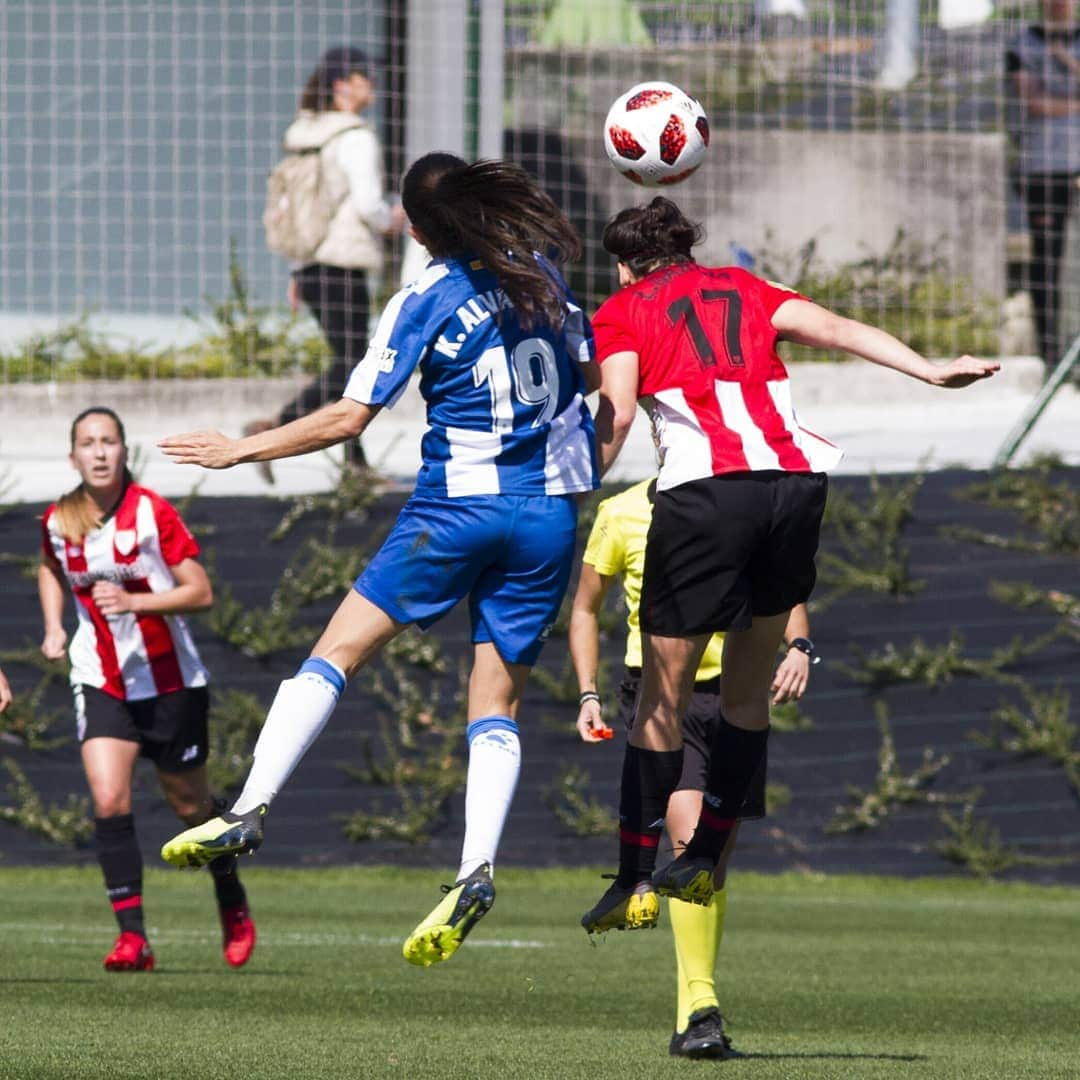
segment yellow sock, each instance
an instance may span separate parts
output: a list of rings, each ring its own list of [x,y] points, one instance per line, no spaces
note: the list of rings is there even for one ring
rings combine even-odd
[[[690,1015],[703,1008],[718,1005],[715,987],[715,970],[726,910],[726,889],[715,891],[708,906],[695,905],[672,899],[669,905],[669,916],[674,938],[677,968],[677,1010],[676,1031],[686,1031]]]

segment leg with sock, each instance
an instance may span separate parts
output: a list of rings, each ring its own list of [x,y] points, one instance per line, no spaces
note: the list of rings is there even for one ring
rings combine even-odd
[[[683,761],[683,748],[666,751],[645,749],[628,743],[625,750],[620,793],[619,867],[616,882],[624,888],[630,888],[649,878],[654,869],[668,801],[682,773]]]
[[[263,819],[270,804],[329,720],[345,686],[345,675],[339,667],[323,658],[311,657],[302,664],[295,677],[281,683],[256,744],[252,766],[244,786],[232,809],[175,836],[163,846],[161,854],[165,861],[180,867],[196,867],[206,865],[220,857],[253,852],[261,845],[263,837]]]
[[[736,727],[721,719],[715,726],[710,753],[708,785],[697,827],[685,853],[687,859],[703,858],[710,860],[714,866],[718,863],[766,750],[769,729],[749,730]]]
[[[102,869],[106,890],[118,924],[120,934],[110,954],[105,958],[104,967],[111,971],[152,970],[155,960],[146,938],[142,902],[142,857],[138,846],[133,814],[127,814],[95,818],[95,834],[99,863]]]
[[[521,754],[518,725],[507,716],[491,716],[474,720],[468,724],[466,735],[469,751],[465,809],[465,831],[458,880],[462,880],[483,864],[494,865],[497,848],[516,788],[521,766]]]
[[[477,923],[490,909],[494,901],[493,868],[500,838],[512,801],[520,771],[521,756],[518,726],[510,717],[497,715],[475,719],[468,724],[466,735],[469,747],[465,813],[466,825],[458,876],[453,886],[445,887],[445,897],[413,930],[403,944],[403,957],[414,965],[428,967],[453,955]]]
[[[328,722],[346,685],[345,673],[330,661],[317,657],[312,657],[302,663],[295,677],[281,683],[256,744],[252,767],[244,787],[233,808],[233,814],[242,815],[261,805],[269,806]]]
[[[721,941],[726,910],[726,890],[722,888],[714,891],[708,905],[690,904],[671,898],[669,909],[677,959],[678,991],[676,1031],[685,1032],[691,1015],[704,1009],[719,1007],[715,984],[715,968]]]
[[[225,855],[213,860],[208,867],[212,876],[223,936],[223,953],[228,964],[233,967],[241,967],[248,961],[254,948],[256,937],[255,926],[248,907],[246,892],[238,877],[237,855]]]
[[[677,1007],[676,1026],[669,1045],[669,1055],[692,1058],[726,1058],[738,1056],[725,1032],[716,989],[715,975],[726,910],[725,870],[734,847],[736,827],[725,849],[717,875],[718,886],[714,890],[707,904],[691,904],[672,897],[669,908],[676,955],[677,977]],[[676,793],[669,805],[669,821],[673,823],[672,836],[685,836],[691,829],[700,810],[701,794],[695,790],[683,789]]]

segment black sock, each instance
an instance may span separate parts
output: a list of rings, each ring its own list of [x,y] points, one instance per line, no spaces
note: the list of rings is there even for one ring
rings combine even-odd
[[[706,857],[718,862],[752,783],[766,752],[769,729],[749,730],[735,727],[722,719],[715,725],[711,742],[707,786],[697,827],[684,853],[690,857]]]
[[[106,890],[120,929],[137,933],[145,937],[145,931],[142,904],[142,857],[138,846],[133,813],[103,818],[95,818],[95,836],[99,863],[103,874]]]
[[[207,864],[213,877],[216,898],[219,908],[227,909],[246,904],[246,893],[239,879],[237,867],[238,859],[237,855],[222,855]]]
[[[627,744],[624,757],[620,798],[619,867],[617,882],[622,888],[629,888],[650,877],[655,866],[657,851],[668,800],[681,775],[683,764],[683,750],[667,751],[653,751]]]

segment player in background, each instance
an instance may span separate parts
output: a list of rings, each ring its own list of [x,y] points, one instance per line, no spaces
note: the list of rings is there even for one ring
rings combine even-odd
[[[68,640],[63,621],[66,593],[72,591],[79,623],[69,648],[77,730],[82,760],[93,803],[96,846],[106,889],[121,932],[103,964],[110,971],[149,971],[155,958],[147,939],[142,902],[143,867],[132,810],[132,779],[140,755],[154,762],[163,794],[180,819],[191,826],[206,821],[216,811],[207,780],[208,677],[182,614],[209,609],[213,600],[210,579],[197,559],[200,548],[173,507],[154,492],[135,483],[129,473],[123,425],[113,410],[98,406],[81,412],[72,424],[70,462],[82,478],[80,484],[47,509],[43,519],[43,556],[37,573],[44,632],[41,651],[49,659],[62,660]],[[223,933],[224,955],[231,967],[247,963],[255,943],[255,929],[233,855],[227,855],[210,863]]]
[[[647,206],[624,209],[605,227],[603,246],[617,258],[620,290],[602,305],[593,320],[602,375],[596,422],[601,471],[610,468],[626,439],[640,398],[651,413],[662,461],[644,565],[640,617],[644,648],[642,685],[622,769],[619,868],[615,882],[581,921],[588,930],[654,925],[659,914],[658,893],[705,905],[712,895],[714,873],[765,752],[769,719],[769,692],[777,651],[793,607],[808,600],[816,577],[814,560],[827,489],[826,473],[842,456],[836,447],[797,423],[787,373],[775,349],[779,339],[848,352],[939,387],[961,387],[992,375],[1000,365],[964,356],[942,365],[931,363],[885,332],[829,312],[790,290],[762,281],[742,269],[700,266],[690,255],[703,232],[670,201],[657,196]],[[703,806],[693,836],[679,857],[656,871],[656,847],[664,812],[683,770],[683,723],[701,656],[715,632],[726,632],[719,691],[722,720],[715,725]]]
[[[251,851],[262,842],[262,816],[331,715],[347,681],[409,624],[427,629],[465,597],[469,599],[475,657],[468,687],[468,763],[464,841],[457,879],[444,898],[406,939],[404,958],[423,967],[449,957],[493,902],[492,867],[521,766],[517,716],[523,688],[561,603],[571,571],[577,516],[576,495],[596,488],[594,429],[583,395],[597,382],[590,327],[549,258],[575,258],[580,244],[569,221],[521,168],[497,160],[469,165],[452,155],[434,152],[414,162],[403,180],[402,200],[417,239],[433,257],[420,276],[390,299],[364,359],[352,373],[341,401],[282,427],[236,441],[210,431],[170,437],[159,444],[174,460],[216,468],[310,452],[359,435],[383,407],[394,405],[418,368],[428,421],[416,487],[390,534],[336,612],[297,675],[282,682],[256,746],[252,770],[232,812],[177,837],[162,848],[165,860],[180,866],[201,863],[221,852]]]
[[[638,611],[647,538],[657,483],[653,477],[601,502],[586,547],[571,614],[569,644],[581,694],[577,727],[583,741],[594,743],[610,738],[598,684],[599,652],[599,613],[612,582],[621,578],[627,609],[626,670],[617,690],[618,724],[630,733],[642,671],[642,650]],[[677,1014],[669,1054],[694,1058],[737,1058],[725,1033],[715,987],[715,971],[727,905],[725,878],[739,826],[734,825],[714,873],[714,891],[707,907],[671,898],[669,910],[676,952]],[[708,771],[709,751],[714,726],[722,720],[718,695],[724,635],[711,637],[696,671],[689,706],[683,725],[684,757],[682,773],[667,805],[663,823],[673,854],[680,854],[698,819]],[[794,606],[783,634],[788,648],[772,679],[772,704],[798,700],[805,693],[814,652],[805,604]],[[737,814],[738,821],[765,816],[766,763],[764,759]]]

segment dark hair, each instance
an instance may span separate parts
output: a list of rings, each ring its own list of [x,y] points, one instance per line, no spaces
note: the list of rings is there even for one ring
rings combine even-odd
[[[412,163],[402,182],[402,201],[405,212],[433,256],[442,257],[476,254],[498,280],[526,328],[540,320],[556,327],[562,323],[565,298],[556,280],[537,262],[537,252],[557,262],[576,260],[581,254],[581,243],[576,230],[556,204],[521,166],[494,159],[467,165],[460,157],[444,152],[432,152]]]
[[[370,69],[370,63],[365,53],[353,46],[342,46],[329,49],[322,56],[318,65],[309,77],[301,93],[300,109],[317,112],[330,110],[333,106],[334,84],[337,80],[347,79],[354,71],[367,76]]]
[[[691,260],[691,248],[703,239],[704,231],[701,225],[686,218],[675,204],[662,196],[656,196],[647,206],[627,208],[619,212],[605,227],[602,239],[604,248],[639,277],[662,266]]]

